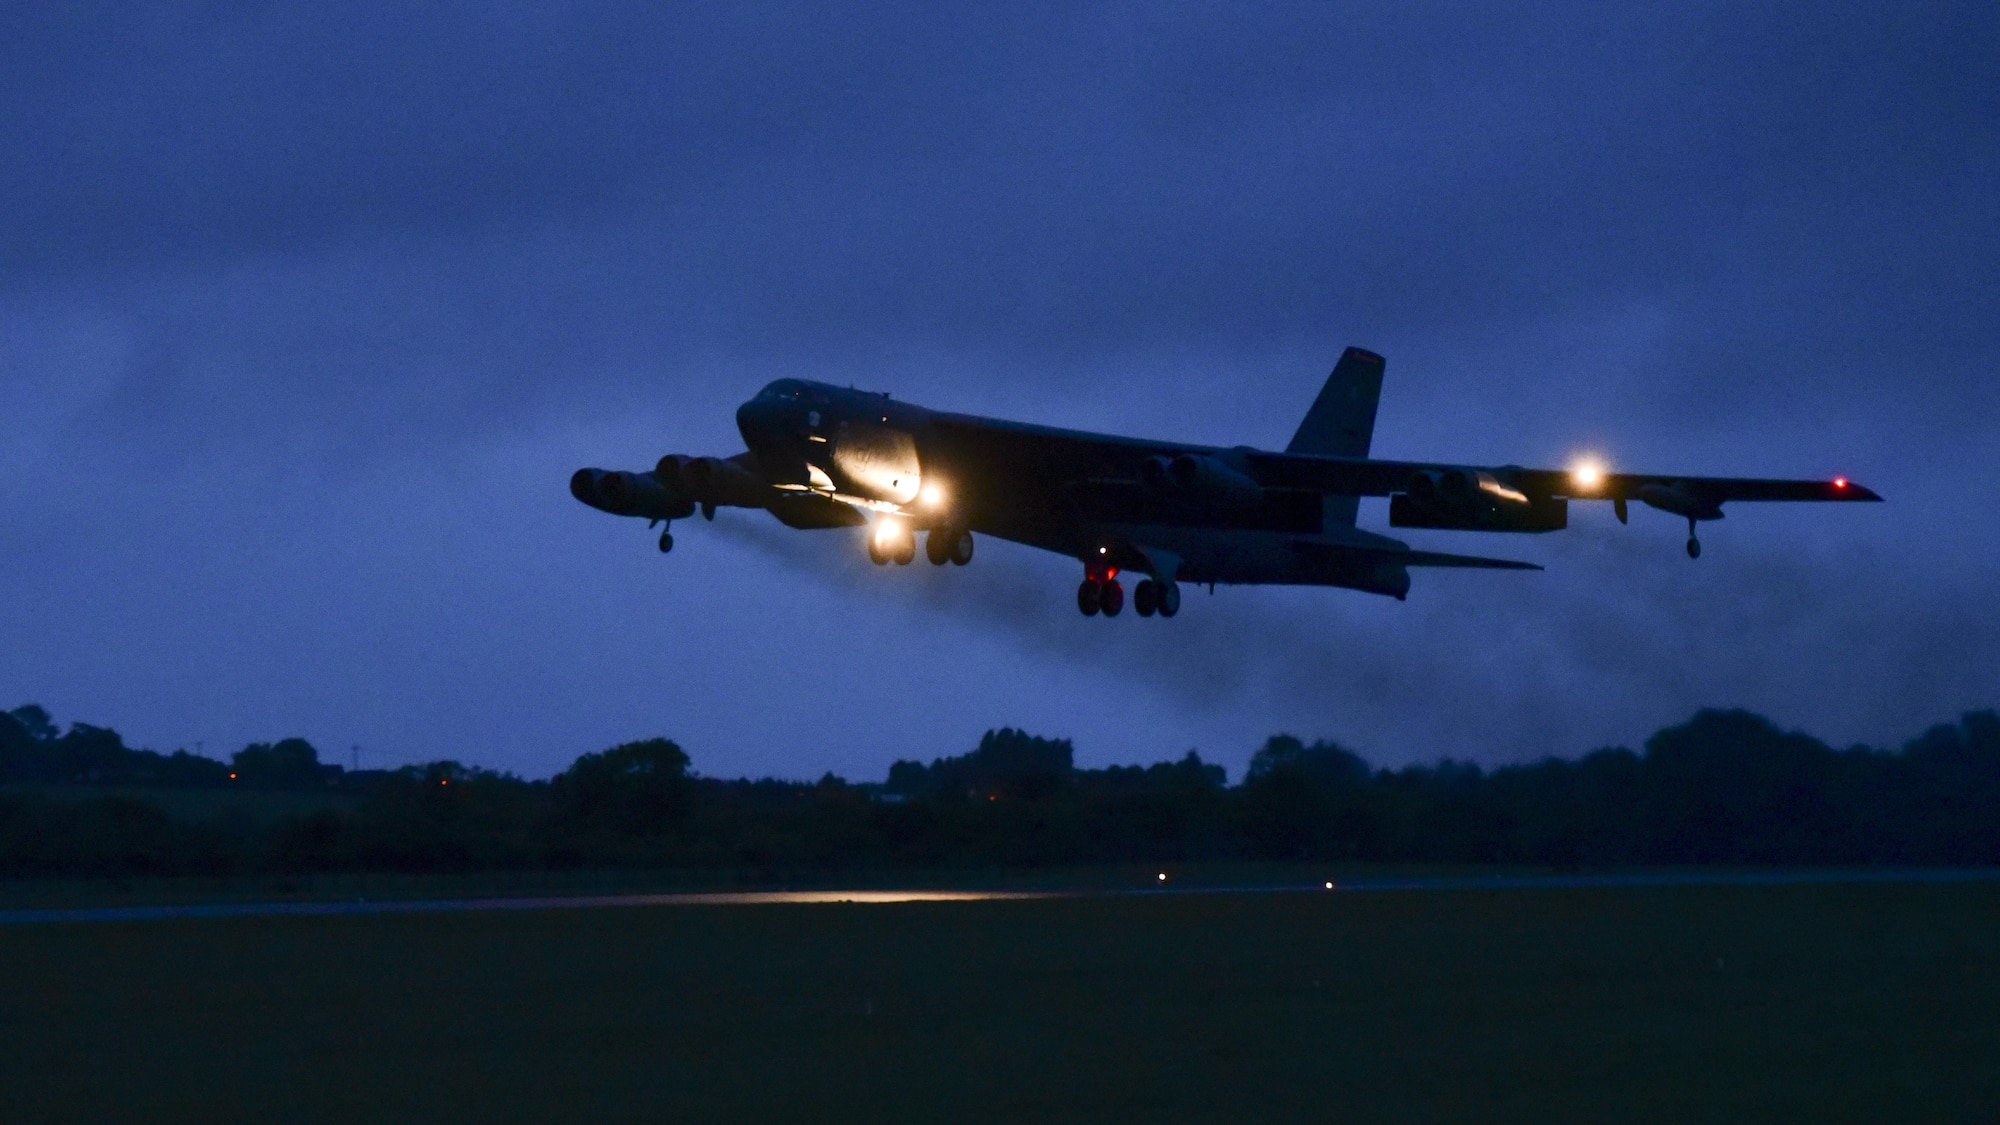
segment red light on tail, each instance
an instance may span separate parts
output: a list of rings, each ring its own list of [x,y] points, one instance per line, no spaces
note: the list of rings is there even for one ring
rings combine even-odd
[[[1838,477],[1832,482],[1835,489],[1840,490],[1847,488],[1849,481],[1844,477]]]

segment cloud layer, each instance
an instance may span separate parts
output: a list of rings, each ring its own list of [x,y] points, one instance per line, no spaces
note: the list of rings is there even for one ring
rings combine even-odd
[[[2000,703],[1993,495],[2000,295],[1995,17],[1977,5],[1648,12],[1402,5],[1391,15],[1318,4],[1238,10],[1062,5],[991,19],[914,6],[845,14],[787,7],[574,6],[564,9],[142,5],[8,16],[0,43],[0,358],[10,419],[0,441],[0,688],[159,745],[229,746],[293,732],[394,760],[445,754],[538,774],[615,738],[668,733],[707,771],[877,774],[891,758],[957,752],[997,724],[1075,736],[1086,762],[1202,752],[1236,764],[1273,729],[1343,738],[1385,762],[1452,754],[1496,761],[1633,740],[1703,704],[1746,704],[1835,741],[1895,739],[1960,709]],[[1544,561],[1544,575],[1422,575],[1407,605],[1329,591],[1221,591],[1171,623],[1082,621],[1068,604],[1074,565],[991,543],[966,571],[873,570],[839,533],[794,534],[744,512],[688,529],[671,560],[562,490],[576,464],[649,465],[662,451],[733,451],[732,406],[779,374],[851,382],[940,407],[1191,440],[1280,444],[1346,342],[1390,356],[1377,448],[1382,454],[1551,463],[1590,447],[1633,469],[1856,476],[1892,498],[1870,511],[1733,510],[1691,566],[1668,516],[1584,514],[1568,536],[1520,541],[1433,534],[1426,544]]]

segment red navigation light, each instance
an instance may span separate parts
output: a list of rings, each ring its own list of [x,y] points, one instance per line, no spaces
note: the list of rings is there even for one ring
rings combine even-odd
[[[1837,477],[1833,482],[1834,489],[1843,490],[1848,487],[1848,480],[1844,477]]]

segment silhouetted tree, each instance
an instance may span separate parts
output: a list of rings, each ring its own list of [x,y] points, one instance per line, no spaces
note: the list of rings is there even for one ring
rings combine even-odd
[[[38,741],[50,741],[58,737],[59,731],[48,712],[37,704],[28,704],[17,708],[7,714],[21,730],[31,738]]]
[[[784,871],[885,865],[1015,865],[1236,857],[1597,865],[1640,864],[2000,863],[2000,715],[1980,711],[1932,728],[1898,750],[1835,749],[1742,711],[1706,711],[1654,735],[1639,754],[1621,747],[1490,770],[1450,761],[1380,771],[1337,744],[1275,735],[1256,753],[1240,786],[1192,752],[1173,762],[1077,770],[1071,743],[998,728],[962,756],[895,763],[886,786],[853,785],[829,773],[816,782],[695,778],[680,747],[658,738],[584,755],[547,783],[441,761],[389,771],[344,774],[299,739],[252,745],[235,755],[236,782],[212,759],[128,748],[114,730],[77,723],[61,734],[40,707],[0,714],[0,824],[0,876],[366,869],[424,871],[563,866],[706,866],[775,879]],[[288,818],[169,816],[159,804],[126,796],[142,786],[212,785],[248,790],[286,789],[319,793],[326,803]]]
[[[975,750],[966,755],[935,759],[928,768],[914,761],[898,761],[892,765],[887,789],[900,794],[948,797],[1027,799],[1045,798],[1064,788],[1072,778],[1074,752],[1070,740],[1041,738],[1009,727],[985,732]]]
[[[551,787],[558,821],[570,836],[596,837],[659,838],[684,821],[692,791],[688,773],[689,759],[677,744],[663,738],[626,743],[609,750],[580,756],[567,771],[553,779]]]
[[[36,755],[38,743],[27,727],[11,713],[0,713],[0,782],[24,780],[29,764]]]
[[[274,743],[252,743],[232,756],[231,768],[240,784],[249,787],[284,789],[312,788],[326,784],[329,775],[319,762],[316,749],[303,738],[288,738]]]
[[[1269,858],[1284,859],[1355,857],[1372,847],[1380,827],[1367,799],[1372,770],[1360,757],[1334,743],[1316,742],[1308,746],[1292,735],[1275,735],[1252,757],[1241,792],[1243,824],[1256,853]]]

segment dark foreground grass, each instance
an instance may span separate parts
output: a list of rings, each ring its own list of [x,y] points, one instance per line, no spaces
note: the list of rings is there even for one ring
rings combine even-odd
[[[2000,1111],[2000,886],[1963,884],[1167,896],[889,905],[694,907],[0,927],[0,1120],[561,1121],[1782,1120],[1993,1120]]]

